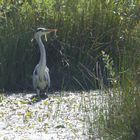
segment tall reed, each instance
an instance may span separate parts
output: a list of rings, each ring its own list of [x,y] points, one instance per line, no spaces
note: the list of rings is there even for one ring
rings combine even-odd
[[[0,89],[6,89],[19,90],[32,89],[32,72],[39,59],[39,52],[36,43],[31,43],[35,29],[40,26],[48,28],[58,28],[58,38],[54,38],[53,35],[50,35],[47,43],[45,44],[47,52],[47,64],[50,70],[52,85],[52,89],[81,89],[85,90],[90,89],[111,87],[119,90],[121,101],[109,106],[109,114],[107,114],[106,119],[101,121],[108,122],[106,128],[107,132],[114,138],[120,138],[124,139],[135,138],[139,138],[138,134],[140,126],[134,124],[139,124],[140,116],[138,108],[139,108],[139,90],[138,88],[140,81],[139,75],[140,71],[140,45],[139,38],[140,34],[139,21],[140,19],[139,0],[130,1],[124,0],[113,1],[109,0],[70,0],[66,1],[50,0],[33,0],[21,1],[13,0],[14,1],[7,0],[5,1],[0,1],[1,8],[0,19]],[[113,101],[119,96],[113,95]],[[91,134],[94,130],[90,129]]]
[[[104,67],[101,58],[101,49],[109,53],[115,62],[115,67],[119,70],[120,59],[122,59],[118,57],[123,50],[124,42],[128,43],[124,40],[129,33],[129,29],[135,27],[137,20],[130,16],[135,13],[135,8],[126,8],[128,4],[124,1],[118,1],[118,3],[113,1],[100,1],[92,0],[86,1],[80,0],[72,1],[37,1],[33,0],[29,1],[13,1],[1,2],[1,6],[2,10],[1,15],[1,26],[0,30],[1,34],[1,45],[0,50],[1,54],[0,56],[1,60],[0,71],[0,88],[15,89],[31,89],[31,77],[33,69],[39,58],[39,53],[36,53],[36,49],[30,46],[34,46],[30,41],[33,36],[33,30],[37,27],[42,26],[50,28],[58,28],[58,39],[49,41],[47,49],[55,45],[61,49],[57,51],[63,50],[64,55],[62,56],[57,53],[55,58],[52,53],[48,51],[47,55],[49,60],[47,61],[50,68],[51,73],[52,77],[53,89],[56,85],[59,89],[63,80],[65,85],[66,89],[72,88],[81,88],[88,89],[97,87],[95,78],[91,77],[87,69],[96,75],[95,67],[97,60],[103,68]],[[69,68],[64,68],[64,65],[61,64],[63,60],[68,60],[69,64]],[[56,79],[60,79],[60,81],[55,84]],[[57,58],[59,56],[60,61],[56,62]],[[83,84],[78,84],[78,81]],[[53,44],[52,46],[49,44]]]

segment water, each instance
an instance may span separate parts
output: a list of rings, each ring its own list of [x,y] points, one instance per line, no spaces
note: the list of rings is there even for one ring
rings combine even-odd
[[[90,124],[95,121],[93,128],[95,133],[91,135],[96,140],[103,138],[98,134],[98,126],[100,125],[98,121],[100,113],[101,108],[104,108],[102,112],[103,114],[107,108],[106,99],[105,95],[100,91],[91,91],[89,92],[74,92],[76,93],[68,92],[64,92],[51,94],[47,99],[31,104],[30,101],[32,94],[24,94],[26,93],[15,94],[5,97],[0,104],[0,139],[15,140],[25,139],[32,140],[59,140],[63,139],[70,140],[84,140],[89,139],[89,129],[91,129]]]

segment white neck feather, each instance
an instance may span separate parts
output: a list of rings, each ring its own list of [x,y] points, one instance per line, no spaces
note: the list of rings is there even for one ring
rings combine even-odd
[[[42,71],[44,71],[46,66],[46,53],[45,48],[40,36],[37,38],[36,39],[39,46],[40,52],[40,59],[39,63],[40,71],[44,70]]]

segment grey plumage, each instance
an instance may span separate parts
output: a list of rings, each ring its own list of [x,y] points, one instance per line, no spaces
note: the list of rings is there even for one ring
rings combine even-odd
[[[38,64],[36,66],[33,72],[33,85],[34,89],[36,89],[38,95],[40,95],[40,91],[42,91],[48,88],[50,88],[50,80],[49,69],[46,64],[46,53],[44,45],[41,39],[41,38],[44,34],[45,38],[47,34],[51,32],[56,32],[56,29],[52,29],[38,28],[34,36],[39,46],[40,52],[40,60]],[[46,40],[47,42],[47,37]]]

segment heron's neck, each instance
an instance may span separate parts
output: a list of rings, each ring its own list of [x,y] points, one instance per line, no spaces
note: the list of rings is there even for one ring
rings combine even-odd
[[[41,38],[40,36],[37,40],[40,50],[40,57],[39,66],[42,68],[40,69],[45,69],[46,65],[46,53],[44,45],[41,39]]]

